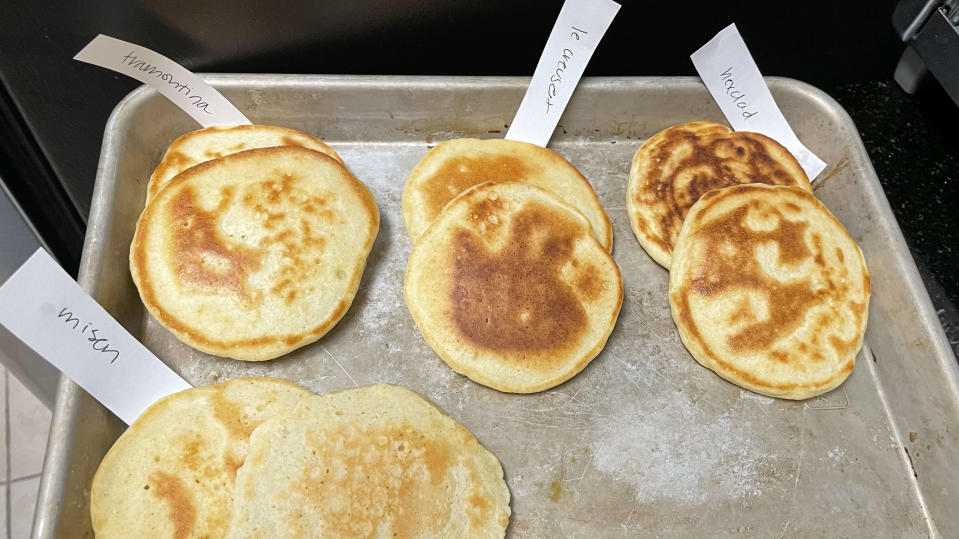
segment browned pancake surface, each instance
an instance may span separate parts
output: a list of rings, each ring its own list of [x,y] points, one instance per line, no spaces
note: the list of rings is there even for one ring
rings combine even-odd
[[[204,352],[246,360],[267,360],[318,339],[342,317],[352,302],[378,227],[379,213],[369,190],[334,159],[319,152],[291,146],[247,150],[192,167],[179,175],[149,203],[140,218],[131,248],[131,272],[144,303],[152,315],[184,342]]]
[[[704,196],[687,218],[676,251],[670,277],[670,298],[674,317],[684,342],[698,361],[733,382],[763,394],[791,398],[804,398],[825,392],[841,383],[853,368],[855,355],[860,348],[866,323],[870,283],[861,252],[839,222],[814,197],[796,188],[749,185],[717,190]]]
[[[599,278],[591,264],[573,261],[573,243],[584,234],[582,224],[570,219],[564,209],[531,201],[516,214],[502,248],[495,250],[488,247],[493,227],[487,227],[488,234],[477,234],[466,228],[458,228],[453,237],[453,249],[456,254],[450,297],[453,319],[460,334],[474,344],[495,351],[524,353],[524,362],[532,364],[539,354],[549,355],[563,349],[580,338],[587,328],[586,313],[577,296],[595,297]],[[485,221],[504,209],[503,201],[486,199],[471,207],[471,214]],[[562,269],[567,263],[583,267],[572,286],[563,280]]]
[[[434,217],[455,197],[472,186],[491,181],[509,181],[526,177],[534,170],[532,165],[515,156],[503,155],[482,155],[474,157],[462,156],[448,159],[435,172],[429,188],[426,192],[427,210]],[[540,173],[538,166],[534,171]]]
[[[306,390],[283,380],[264,378],[244,378],[216,385],[189,389],[166,397],[151,406],[123,433],[100,463],[91,485],[90,499],[91,521],[97,536],[102,538],[155,537],[198,537],[223,538],[230,520],[236,475],[246,459],[250,435],[266,418],[291,414],[299,400],[312,395]]]
[[[587,218],[596,237],[608,251],[612,249],[612,230],[609,220],[589,182],[571,163],[553,150],[518,141],[504,140],[455,139],[440,143],[421,160],[410,174],[404,187],[402,204],[404,221],[408,232],[414,241],[420,237],[448,203],[468,188],[490,181],[510,181],[527,183],[543,189],[576,208]]]
[[[408,264],[405,287],[408,306],[427,342],[452,368],[485,385],[509,392],[535,392],[558,384],[579,372],[602,348],[616,320],[622,298],[621,278],[614,261],[592,235],[587,221],[577,211],[539,188],[512,182],[492,182],[472,188],[448,205],[415,247]]]
[[[327,145],[315,137],[286,127],[265,125],[241,125],[239,126],[213,126],[181,135],[170,144],[163,158],[150,177],[147,189],[147,200],[152,199],[160,189],[181,172],[195,165],[228,155],[251,149],[281,146],[298,146],[326,154],[342,164],[341,158]]]
[[[711,190],[739,184],[756,183],[797,186],[811,193],[811,187],[807,177],[796,159],[777,142],[761,134],[743,131],[733,132],[726,127],[712,122],[695,122],[671,127],[653,136],[637,151],[631,168],[627,198],[628,212],[634,233],[641,244],[656,261],[668,268],[673,247],[689,209],[702,195]]]

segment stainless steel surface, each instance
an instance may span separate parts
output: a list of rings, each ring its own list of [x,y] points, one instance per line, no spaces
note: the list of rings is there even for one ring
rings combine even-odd
[[[930,15],[928,21],[910,43],[911,47],[915,49],[929,70],[933,74],[957,105],[959,105],[959,29],[956,25],[956,21],[950,20],[950,10],[944,6]]]
[[[959,25],[959,0],[946,0],[940,8],[948,20],[951,25],[955,26]]]
[[[901,56],[894,71],[894,79],[905,92],[911,95],[914,94],[922,80],[929,71],[922,59],[915,50],[911,46],[907,46]]]
[[[38,233],[8,190],[2,178],[0,178],[0,284],[6,281],[24,261],[43,244]],[[0,325],[0,363],[28,388],[46,407],[52,408],[55,399],[57,385],[59,378],[59,371],[53,367],[3,327]]]
[[[871,271],[874,291],[865,348],[845,385],[825,396],[805,402],[774,400],[738,389],[697,364],[683,348],[672,322],[666,297],[668,274],[645,254],[632,235],[625,212],[625,188],[630,159],[643,140],[673,123],[703,119],[724,120],[698,78],[584,79],[550,144],[590,178],[615,227],[615,257],[624,275],[625,298],[620,319],[604,351],[582,373],[557,388],[533,395],[507,395],[475,384],[454,373],[427,348],[403,302],[402,279],[410,246],[400,215],[400,194],[407,173],[435,141],[464,136],[501,137],[525,90],[528,79],[220,75],[207,78],[256,123],[275,123],[307,131],[329,142],[375,194],[382,216],[380,232],[355,302],[340,324],[319,342],[275,361],[253,364],[210,357],[180,344],[145,314],[127,269],[128,247],[150,172],[171,139],[196,127],[190,119],[152,91],[139,89],[119,104],[107,125],[80,277],[81,284],[149,348],[194,384],[208,384],[250,374],[288,378],[320,393],[373,382],[400,383],[427,396],[462,423],[502,460],[512,498],[511,537],[613,536],[924,537],[959,531],[959,512],[954,510],[959,478],[959,386],[955,361],[852,121],[833,99],[802,82],[770,78],[771,91],[804,144],[830,164],[815,186],[817,196],[839,217],[862,247]],[[123,426],[70,381],[61,383],[34,531],[36,537],[89,535],[88,487],[92,472]]]
[[[941,0],[900,0],[893,12],[892,22],[894,27],[904,42],[912,40],[929,17],[941,2]]]
[[[959,0],[901,0],[895,8],[892,19],[893,25],[907,46],[895,70],[894,77],[905,92],[912,94],[927,72],[931,72],[958,106],[959,104],[959,64],[956,60],[959,56]]]

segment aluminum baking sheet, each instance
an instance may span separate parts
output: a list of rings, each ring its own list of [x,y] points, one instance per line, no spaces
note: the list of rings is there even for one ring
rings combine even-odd
[[[690,78],[604,78],[583,80],[550,144],[590,178],[615,227],[614,256],[623,273],[625,294],[621,315],[604,351],[579,375],[559,387],[533,395],[504,394],[476,384],[450,370],[424,343],[403,302],[402,280],[411,246],[400,215],[401,192],[407,173],[435,142],[456,137],[502,137],[529,79],[215,75],[207,77],[255,123],[286,125],[327,140],[374,194],[381,210],[381,227],[355,302],[345,317],[324,339],[278,360],[254,364],[207,356],[180,343],[145,313],[128,273],[128,247],[144,198],[147,178],[170,141],[197,126],[152,90],[139,88],[118,105],[107,124],[80,276],[80,284],[156,354],[196,386],[251,375],[287,378],[320,393],[376,382],[398,383],[424,394],[465,425],[502,461],[512,498],[511,537],[682,536],[713,537],[924,537],[959,533],[959,465],[959,387],[956,364],[852,121],[833,99],[813,87],[789,79],[770,79],[771,90],[802,141],[829,164],[816,185],[816,194],[838,216],[862,247],[872,274],[873,292],[866,343],[851,377],[835,392],[804,402],[777,400],[744,391],[699,366],[683,348],[671,319],[666,295],[668,273],[645,254],[631,233],[624,206],[629,161],[643,140],[673,123],[723,117],[700,81]],[[91,536],[87,498],[92,473],[124,425],[66,379],[60,385],[34,529],[35,537]]]

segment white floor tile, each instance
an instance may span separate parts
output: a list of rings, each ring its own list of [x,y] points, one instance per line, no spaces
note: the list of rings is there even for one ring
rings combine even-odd
[[[12,482],[10,486],[10,521],[11,539],[25,539],[30,537],[40,481],[39,477]]]
[[[9,377],[9,389],[10,453],[10,478],[14,480],[27,476],[38,474],[42,471],[43,460],[52,414],[40,401],[13,376]]]

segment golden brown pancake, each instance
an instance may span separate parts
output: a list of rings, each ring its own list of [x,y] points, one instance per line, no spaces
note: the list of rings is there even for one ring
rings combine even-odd
[[[705,193],[711,190],[739,184],[758,183],[795,186],[812,193],[810,182],[796,159],[779,143],[761,134],[741,131],[735,132],[720,124],[705,121],[676,125],[659,132],[643,144],[634,156],[629,176],[627,195],[627,210],[634,233],[641,245],[654,260],[666,268],[670,268],[671,254],[684,219],[691,206]]]
[[[233,517],[227,537],[312,537],[335,538],[371,537],[436,538],[503,538],[510,517],[509,495],[499,461],[477,441],[471,433],[418,394],[398,386],[374,385],[303,399],[292,416],[264,422],[252,435],[248,459],[238,473]]]
[[[211,386],[186,390],[163,398],[146,410],[118,439],[102,461],[93,479],[90,494],[91,520],[98,538],[168,537],[175,538],[198,537],[216,538],[225,536],[231,515],[236,474],[246,458],[250,435],[266,418],[287,416],[299,401],[310,396],[310,392],[286,381],[263,378],[246,378]]]
[[[580,211],[588,220],[597,239],[610,253],[612,249],[612,228],[609,220],[589,182],[572,164],[552,150],[524,142],[499,139],[484,140],[474,139],[454,139],[437,144],[414,168],[405,183],[402,201],[403,216],[407,232],[415,243],[447,203],[468,188],[489,181],[513,181],[527,183],[546,190]]]
[[[739,386],[772,397],[803,399],[820,395],[840,385],[853,369],[856,355],[861,346],[867,322],[870,282],[862,252],[840,223],[815,197],[798,188],[749,184],[711,191],[694,204],[686,219],[673,252],[669,296],[673,316],[684,344],[698,362]]]
[[[516,182],[489,182],[469,189],[450,203],[416,244],[409,258],[405,280],[406,303],[425,340],[449,366],[477,382],[505,392],[530,393],[553,387],[577,374],[601,351],[617,319],[622,300],[622,279],[613,258],[591,233],[589,223],[578,211],[540,188]]]
[[[252,361],[271,359],[319,339],[345,314],[354,297],[379,224],[379,213],[370,191],[335,160],[320,152],[293,146],[247,150],[195,166],[181,173],[149,203],[139,219],[131,248],[131,273],[145,305],[153,316],[183,342],[205,353]]]
[[[173,141],[151,176],[147,188],[147,200],[152,199],[160,189],[179,173],[197,164],[227,155],[251,149],[281,146],[298,146],[314,150],[329,155],[342,164],[340,157],[328,146],[317,138],[286,127],[262,125],[214,126],[184,134]]]

